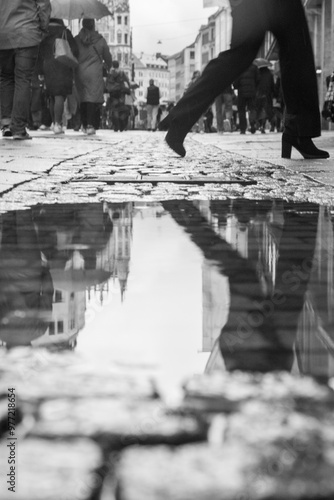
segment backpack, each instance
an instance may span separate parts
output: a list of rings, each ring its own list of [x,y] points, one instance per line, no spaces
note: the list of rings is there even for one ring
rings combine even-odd
[[[125,89],[123,72],[112,69],[108,75],[106,81],[106,91],[112,95],[119,95]]]

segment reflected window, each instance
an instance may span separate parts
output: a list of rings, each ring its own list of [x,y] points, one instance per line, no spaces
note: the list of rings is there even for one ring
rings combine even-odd
[[[51,322],[49,326],[49,335],[55,335],[55,326],[54,322]]]
[[[64,333],[64,325],[63,321],[58,321],[57,324],[57,330],[58,334]]]
[[[58,290],[55,290],[55,303],[58,303],[62,302],[62,292]]]

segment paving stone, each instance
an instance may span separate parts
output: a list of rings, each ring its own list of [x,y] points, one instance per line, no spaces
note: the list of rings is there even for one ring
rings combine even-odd
[[[207,426],[204,422],[191,416],[186,416],[170,413],[161,401],[138,401],[130,398],[125,399],[95,398],[75,399],[71,400],[65,399],[60,399],[43,403],[39,409],[38,419],[35,426],[31,431],[32,435],[49,438],[70,437],[89,437],[99,440],[103,446],[114,449],[120,449],[132,444],[160,444],[165,443],[173,445],[198,441],[202,441],[206,438]]]
[[[334,464],[334,455],[325,442],[317,461],[312,460],[312,453],[308,456],[303,453],[289,454],[280,445],[262,446],[258,444],[249,445],[239,442],[215,446],[203,444],[182,446],[175,449],[160,446],[154,449],[133,447],[125,451],[118,466],[116,487],[118,500],[155,500],[159,498],[166,500],[227,500],[236,499],[259,500],[297,500],[314,499],[330,500],[334,494],[334,477],[332,473]]]
[[[0,457],[0,496],[2,500],[50,500],[91,500],[93,494],[100,485],[97,469],[102,465],[103,459],[102,454],[98,446],[90,440],[56,441],[51,442],[46,440],[28,438],[16,444],[15,485],[15,491],[7,489],[12,485],[7,483],[7,475],[10,471],[7,459],[9,454],[5,452],[6,442],[0,441],[1,452]]]

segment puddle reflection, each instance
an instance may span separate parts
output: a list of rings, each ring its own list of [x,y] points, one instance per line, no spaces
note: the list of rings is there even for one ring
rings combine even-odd
[[[56,350],[69,349],[83,353],[99,364],[115,359],[160,365],[180,376],[196,372],[237,369],[266,371],[280,369],[326,377],[334,375],[333,350],[334,346],[333,323],[333,228],[330,210],[319,205],[286,203],[282,201],[257,202],[246,200],[227,201],[176,201],[157,203],[88,204],[36,206],[30,210],[9,212],[0,216],[0,342],[4,349],[20,345],[44,346]]]

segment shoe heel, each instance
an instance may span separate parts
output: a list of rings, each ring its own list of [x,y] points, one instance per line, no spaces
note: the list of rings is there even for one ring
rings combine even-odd
[[[282,144],[281,157],[286,159],[290,159],[291,158],[292,146],[283,136],[282,138]]]

